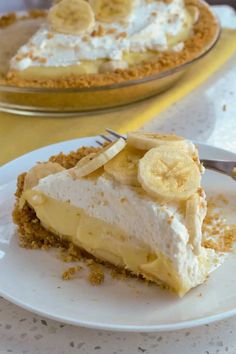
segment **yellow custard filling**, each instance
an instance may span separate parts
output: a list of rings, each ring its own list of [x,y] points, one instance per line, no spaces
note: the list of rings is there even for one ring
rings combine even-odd
[[[27,190],[23,195],[23,199],[27,201],[33,208],[42,225],[47,229],[63,238],[69,239],[73,243],[99,259],[112,264],[121,268],[125,268],[137,275],[141,275],[145,278],[152,281],[166,285],[181,296],[185,294],[191,287],[187,279],[184,281],[174,268],[171,261],[160,252],[153,252],[148,245],[131,237],[115,226],[107,223],[99,219],[89,216],[83,209],[73,206],[68,202],[59,201],[45,195],[39,191]],[[202,264],[204,268],[207,266]]]

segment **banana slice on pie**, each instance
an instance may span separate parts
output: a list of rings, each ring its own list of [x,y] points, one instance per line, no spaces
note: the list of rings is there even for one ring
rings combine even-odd
[[[96,17],[99,21],[110,23],[115,22],[122,20],[123,20],[129,16],[132,10],[133,6],[133,1],[131,0],[89,0],[90,3],[95,13]]]
[[[37,185],[40,179],[41,179],[48,176],[49,175],[57,173],[63,171],[64,169],[60,164],[52,162],[48,162],[46,163],[40,163],[31,168],[26,175],[24,181],[24,191],[31,189]]]
[[[173,147],[166,146],[164,147],[159,147],[149,150],[139,162],[138,173],[138,179],[144,190],[151,196],[160,198],[166,200],[176,200],[176,201],[188,199],[191,195],[195,193],[200,184],[200,173],[198,167],[189,155],[183,151],[177,150]]]
[[[86,156],[79,161],[77,165],[73,171],[73,175],[78,178],[81,178],[86,176],[90,174],[106,164],[109,160],[113,159],[120,151],[124,149],[126,143],[124,139],[120,138],[112,144],[107,147],[106,147],[97,153],[93,153]]]
[[[201,240],[197,236],[200,234],[201,230],[202,221],[200,215],[201,215],[200,210],[200,197],[198,193],[195,193],[187,200],[186,205],[186,226],[188,230],[189,234],[189,241],[192,245],[194,254],[198,255],[200,254],[201,246]]]
[[[186,6],[187,10],[192,18],[193,20],[193,22],[194,24],[198,22],[200,16],[200,12],[198,7],[190,4],[191,5],[188,5]]]
[[[149,150],[155,147],[158,147],[164,145],[170,144],[176,148],[183,150],[189,151],[189,149],[190,145],[188,141],[181,137],[174,135],[167,134],[163,135],[155,133],[132,132],[131,132],[129,133],[128,134],[127,139],[128,145],[130,145],[138,149],[145,150]]]
[[[88,31],[94,27],[95,21],[94,14],[92,9],[88,2],[81,0],[62,0],[57,3],[49,10],[48,19],[52,29],[57,32],[66,34],[77,35],[86,31]]]
[[[137,178],[138,172],[138,166],[139,160],[143,157],[143,153],[139,150],[127,147],[106,164],[104,166],[104,170],[110,175],[117,181],[123,184],[135,186],[139,186],[140,184]]]

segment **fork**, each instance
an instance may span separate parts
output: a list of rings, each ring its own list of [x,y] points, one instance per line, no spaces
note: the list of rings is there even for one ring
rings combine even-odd
[[[218,160],[200,159],[200,161],[206,169],[210,169],[215,171],[226,175],[236,180],[236,161],[222,160]],[[107,127],[106,132],[110,135],[106,135],[102,134],[100,136],[102,139],[102,141],[96,140],[96,143],[101,146],[103,146],[104,142],[110,142],[108,143],[114,142],[114,139],[117,139],[122,138],[127,141],[127,137],[116,132],[108,128]]]

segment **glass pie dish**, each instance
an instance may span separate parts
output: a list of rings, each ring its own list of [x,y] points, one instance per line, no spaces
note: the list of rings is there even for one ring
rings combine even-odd
[[[118,82],[101,85],[97,85],[90,87],[45,87],[19,86],[0,79],[0,110],[3,111],[17,114],[55,116],[75,115],[98,111],[122,106],[146,99],[162,92],[173,86],[186,71],[190,67],[197,61],[206,56],[215,46],[220,36],[220,26],[217,19],[207,4],[200,0],[193,0],[209,11],[215,24],[214,31],[212,31],[211,38],[207,41],[205,46],[198,51],[191,59],[161,71],[152,73],[139,78],[125,80]],[[2,52],[4,47],[2,44],[11,41],[0,33],[0,57],[4,58],[5,53],[8,52],[8,55],[13,54],[13,49],[8,45],[8,51]],[[48,1],[24,1],[28,11],[32,7],[46,7]],[[13,10],[15,4],[13,0],[4,6],[4,14]],[[40,16],[36,16],[33,27],[32,32],[40,26],[41,20]],[[17,2],[16,10],[25,9],[23,5],[19,7],[20,2]],[[19,38],[19,44],[22,45],[24,36],[23,34],[21,43]],[[28,21],[33,21],[30,17]],[[3,13],[3,8],[0,9]]]

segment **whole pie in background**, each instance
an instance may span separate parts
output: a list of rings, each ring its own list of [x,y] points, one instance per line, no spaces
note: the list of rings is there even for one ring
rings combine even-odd
[[[36,10],[25,13],[16,13],[3,16],[0,20],[1,36],[1,47],[6,49],[0,61],[1,81],[8,85],[34,87],[92,87],[124,82],[129,80],[140,79],[177,67],[192,60],[200,55],[212,44],[220,27],[206,2],[198,0],[91,0],[62,0],[56,1],[48,11]]]

